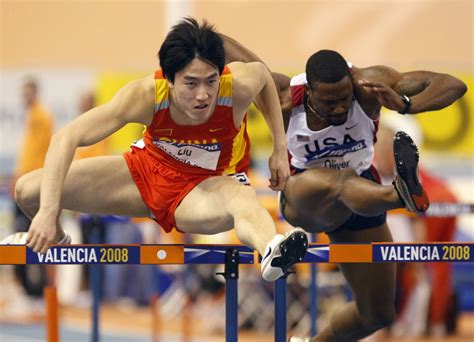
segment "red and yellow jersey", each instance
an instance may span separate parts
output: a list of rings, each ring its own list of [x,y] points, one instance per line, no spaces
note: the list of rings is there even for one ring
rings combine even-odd
[[[246,115],[239,129],[234,128],[233,118],[232,75],[226,66],[219,80],[219,91],[215,110],[207,122],[196,126],[180,125],[175,123],[170,115],[169,86],[160,69],[155,74],[155,113],[152,123],[144,130],[143,138],[146,148],[158,162],[180,171],[192,174],[214,175],[231,174],[248,171],[250,160],[249,153],[250,145],[247,130],[247,119]]]

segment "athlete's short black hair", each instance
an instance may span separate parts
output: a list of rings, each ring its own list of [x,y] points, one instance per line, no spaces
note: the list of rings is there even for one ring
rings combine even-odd
[[[306,76],[308,84],[312,89],[318,83],[334,83],[340,81],[346,76],[351,76],[351,73],[348,64],[342,55],[335,51],[329,50],[320,50],[312,55],[308,60],[306,66]]]
[[[216,32],[213,26],[204,21],[201,25],[193,18],[187,17],[174,26],[168,34],[158,53],[161,67],[164,75],[169,81],[174,82],[175,74],[185,68],[193,59],[197,57],[215,66],[219,69],[219,75],[223,71],[225,63],[225,52],[222,39]]]

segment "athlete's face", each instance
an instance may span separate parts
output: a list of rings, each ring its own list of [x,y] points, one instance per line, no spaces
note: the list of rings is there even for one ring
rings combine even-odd
[[[352,103],[353,97],[353,91],[352,80],[348,75],[338,82],[334,83],[318,83],[312,88],[307,85],[306,88],[306,93],[308,97],[310,107],[316,111],[317,115],[326,120],[329,125],[340,125],[345,123],[347,119],[349,109]]]
[[[187,116],[192,119],[198,121],[210,117],[215,108],[219,89],[219,71],[217,67],[208,63],[198,58],[196,58],[191,62],[182,70],[176,73],[174,83],[169,86],[173,89],[175,105]]]

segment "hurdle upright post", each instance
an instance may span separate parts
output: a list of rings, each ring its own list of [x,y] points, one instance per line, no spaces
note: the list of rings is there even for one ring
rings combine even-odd
[[[47,283],[43,290],[43,294],[44,300],[46,307],[46,318],[45,316],[47,342],[59,342],[59,326],[58,303],[56,283],[56,274],[55,270],[54,265],[47,265],[46,267]]]
[[[240,257],[238,249],[230,248],[226,250],[225,259],[225,269],[224,273],[220,273],[218,274],[223,275],[226,280],[226,342],[238,342],[238,290],[239,262]]]
[[[44,288],[44,297],[46,304],[47,309],[46,312],[46,318],[47,342],[58,342],[59,340],[58,310],[58,303],[57,296],[56,287],[50,285]]]
[[[316,263],[310,263],[310,273],[311,277],[310,282],[310,316],[311,320],[310,325],[310,335],[314,337],[317,333],[317,322],[318,304],[317,302],[318,298],[317,275],[317,268]],[[311,233],[311,239],[313,243],[317,243],[317,238],[315,233]]]
[[[287,314],[286,310],[287,304],[287,292],[286,294],[287,286],[287,276],[293,272],[289,272],[291,273],[287,273],[280,278],[275,281],[274,294],[274,305],[275,313],[274,326],[275,342],[286,342],[287,330]]]
[[[89,269],[90,271],[90,279],[89,281],[92,294],[92,331],[91,342],[98,342],[100,337],[99,331],[100,309],[101,280],[101,264],[91,264]],[[89,235],[89,239],[91,244],[100,244],[100,226],[96,223],[97,217],[93,216],[93,225]]]

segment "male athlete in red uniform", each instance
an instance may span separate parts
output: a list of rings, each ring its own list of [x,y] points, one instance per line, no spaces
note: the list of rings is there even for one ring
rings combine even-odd
[[[262,261],[262,274],[265,280],[275,280],[283,274],[288,267],[303,257],[307,246],[306,236],[301,229],[293,231],[285,236],[277,235],[271,216],[258,202],[254,189],[244,185],[249,164],[249,142],[246,130],[246,112],[250,104],[256,100],[262,110],[274,138],[274,149],[269,162],[271,174],[270,187],[274,190],[283,190],[289,175],[284,129],[277,93],[270,74],[261,62],[225,64],[225,54],[222,40],[209,24],[199,25],[193,18],[187,18],[171,29],[159,51],[161,69],[152,75],[132,82],[121,89],[110,102],[95,108],[78,117],[53,136],[47,156],[44,169],[24,175],[16,184],[16,200],[21,209],[33,220],[27,238],[27,245],[37,252],[45,252],[52,243],[66,243],[70,241],[57,221],[61,208],[93,214],[109,214],[142,217],[152,215],[167,233],[175,227],[184,233],[215,234],[234,228],[241,241],[259,251],[264,257]],[[75,148],[97,143],[130,122],[140,123],[146,126],[143,139],[133,144],[130,152],[122,156],[97,157],[72,162]]]

